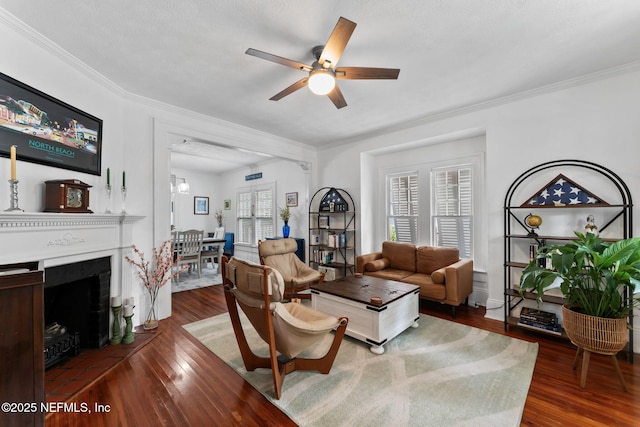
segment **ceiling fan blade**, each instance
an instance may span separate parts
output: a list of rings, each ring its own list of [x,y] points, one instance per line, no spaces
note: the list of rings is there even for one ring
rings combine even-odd
[[[308,77],[306,77],[291,85],[277,94],[270,98],[270,100],[277,101],[290,94],[307,85]]]
[[[381,68],[355,67],[340,67],[335,69],[335,75],[336,79],[346,80],[369,79],[397,79],[401,69]]]
[[[322,66],[326,61],[330,61],[330,68],[335,68],[356,26],[356,23],[342,17],[340,17],[323,50],[318,61]]]
[[[303,63],[285,58],[251,48],[249,48],[245,53],[253,56],[273,62],[293,68],[305,71],[311,71],[312,67]]]
[[[333,90],[327,95],[331,100],[333,102],[337,109],[340,109],[347,106],[346,100],[345,99],[342,93],[337,84],[336,84]]]

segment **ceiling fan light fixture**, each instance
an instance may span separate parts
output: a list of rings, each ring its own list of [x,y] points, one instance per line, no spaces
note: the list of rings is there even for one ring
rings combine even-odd
[[[333,74],[330,70],[326,69],[316,69],[311,71],[309,77],[308,82],[308,86],[311,91],[312,92],[317,95],[325,95],[329,93],[334,89],[335,85],[335,78]]]

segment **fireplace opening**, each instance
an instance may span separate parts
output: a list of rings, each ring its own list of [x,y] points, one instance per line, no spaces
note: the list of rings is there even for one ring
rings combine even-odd
[[[45,368],[48,368],[67,358],[78,354],[80,349],[101,348],[107,345],[109,340],[109,307],[111,272],[110,256],[45,269],[44,300],[45,335]]]

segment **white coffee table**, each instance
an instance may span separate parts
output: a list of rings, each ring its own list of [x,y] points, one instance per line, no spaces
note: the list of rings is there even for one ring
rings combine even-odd
[[[318,311],[338,317],[345,316],[349,319],[346,334],[370,345],[370,350],[376,354],[384,353],[384,344],[410,327],[418,328],[419,310],[419,286],[368,276],[348,276],[334,281],[325,282],[311,286],[312,307]],[[380,297],[380,303],[371,303],[371,297]]]

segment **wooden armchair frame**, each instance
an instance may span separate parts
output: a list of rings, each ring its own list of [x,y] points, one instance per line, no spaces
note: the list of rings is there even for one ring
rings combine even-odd
[[[348,321],[347,317],[341,317],[330,348],[323,357],[316,359],[294,357],[290,358],[278,353],[276,346],[276,333],[274,329],[273,313],[270,308],[272,303],[268,284],[269,267],[264,266],[265,274],[262,275],[262,281],[264,297],[264,308],[259,308],[248,306],[237,299],[232,291],[235,285],[227,276],[227,268],[228,260],[226,256],[222,258],[222,269],[225,298],[228,308],[231,321],[241,354],[247,371],[253,371],[258,368],[264,368],[272,370],[276,400],[281,397],[284,379],[287,374],[297,370],[304,370],[317,371],[323,374],[329,373],[339,349],[347,327]],[[251,349],[247,341],[241,322],[238,310],[238,304],[246,314],[252,312],[259,314],[263,314],[267,332],[267,342],[269,349],[269,357],[262,357],[255,354]]]

